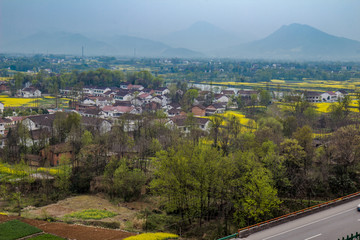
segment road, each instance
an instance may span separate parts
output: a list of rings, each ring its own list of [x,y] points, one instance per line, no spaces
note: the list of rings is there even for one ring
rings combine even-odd
[[[250,240],[289,240],[287,239],[296,240],[327,240],[331,239],[336,240],[356,232],[360,232],[360,212],[358,212],[356,208],[360,202],[359,198],[347,203],[298,219],[253,234],[243,239]]]

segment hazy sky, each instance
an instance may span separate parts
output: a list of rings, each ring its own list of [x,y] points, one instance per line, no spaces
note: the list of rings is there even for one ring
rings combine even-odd
[[[167,33],[187,28],[196,21],[206,21],[244,38],[250,40],[263,38],[282,26],[286,24],[297,23],[307,24],[333,35],[345,37],[360,41],[360,0],[355,0],[0,0],[0,41],[31,34],[40,31],[68,31],[89,34],[128,34],[159,39]]]

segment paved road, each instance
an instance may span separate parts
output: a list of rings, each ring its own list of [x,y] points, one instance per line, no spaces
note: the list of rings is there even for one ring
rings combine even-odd
[[[322,211],[317,213],[276,226],[272,228],[255,233],[244,239],[249,240],[289,240],[287,239],[296,240],[329,240],[331,239],[336,240],[356,232],[360,232],[360,212],[358,212],[356,208],[360,201],[359,199],[347,203]]]

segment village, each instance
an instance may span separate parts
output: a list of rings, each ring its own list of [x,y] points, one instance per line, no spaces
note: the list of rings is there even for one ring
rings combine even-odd
[[[135,131],[139,126],[140,115],[146,113],[162,113],[163,123],[170,128],[176,128],[185,134],[190,133],[190,128],[195,126],[196,128],[209,133],[211,128],[211,121],[209,117],[215,114],[221,114],[228,110],[235,110],[239,108],[236,98],[248,106],[252,105],[251,101],[260,101],[260,91],[248,89],[224,89],[214,93],[211,89],[207,91],[196,90],[197,93],[187,110],[178,102],[171,102],[170,91],[168,87],[159,87],[155,89],[147,89],[140,85],[135,85],[128,82],[122,82],[119,87],[84,87],[80,90],[69,88],[59,90],[59,97],[72,99],[68,108],[62,108],[46,109],[50,113],[28,116],[17,116],[14,111],[12,116],[8,116],[0,119],[1,149],[7,144],[9,130],[21,123],[29,130],[25,145],[29,147],[37,144],[45,147],[37,154],[25,154],[25,159],[29,164],[37,167],[44,166],[57,166],[62,156],[72,157],[72,149],[67,142],[51,145],[50,139],[54,131],[53,127],[57,112],[76,113],[81,116],[81,125],[94,133],[105,134],[112,131],[112,127],[118,123],[119,119],[126,120],[123,126],[125,132]],[[296,94],[310,103],[319,103],[323,102],[334,103],[348,94],[344,89],[334,92],[330,91],[324,92],[307,91]],[[19,90],[16,96],[24,98],[38,98],[42,96],[41,91],[27,83],[25,88]],[[269,97],[269,103],[283,100],[285,93],[271,91]],[[0,89],[4,92],[8,91],[7,83],[2,81]],[[184,91],[177,89],[176,94],[183,97]],[[193,126],[189,126],[189,113],[191,114]],[[0,102],[0,111],[4,112],[5,106]]]

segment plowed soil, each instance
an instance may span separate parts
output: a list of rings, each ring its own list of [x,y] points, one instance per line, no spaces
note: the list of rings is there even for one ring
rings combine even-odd
[[[8,216],[0,215],[0,222],[8,221],[13,219],[17,219],[40,229],[47,233],[53,234],[62,237],[69,239],[75,240],[120,240],[125,238],[136,234],[118,230],[114,230],[101,228],[77,225],[68,224],[55,222],[49,222],[37,220],[21,218],[22,217]]]

